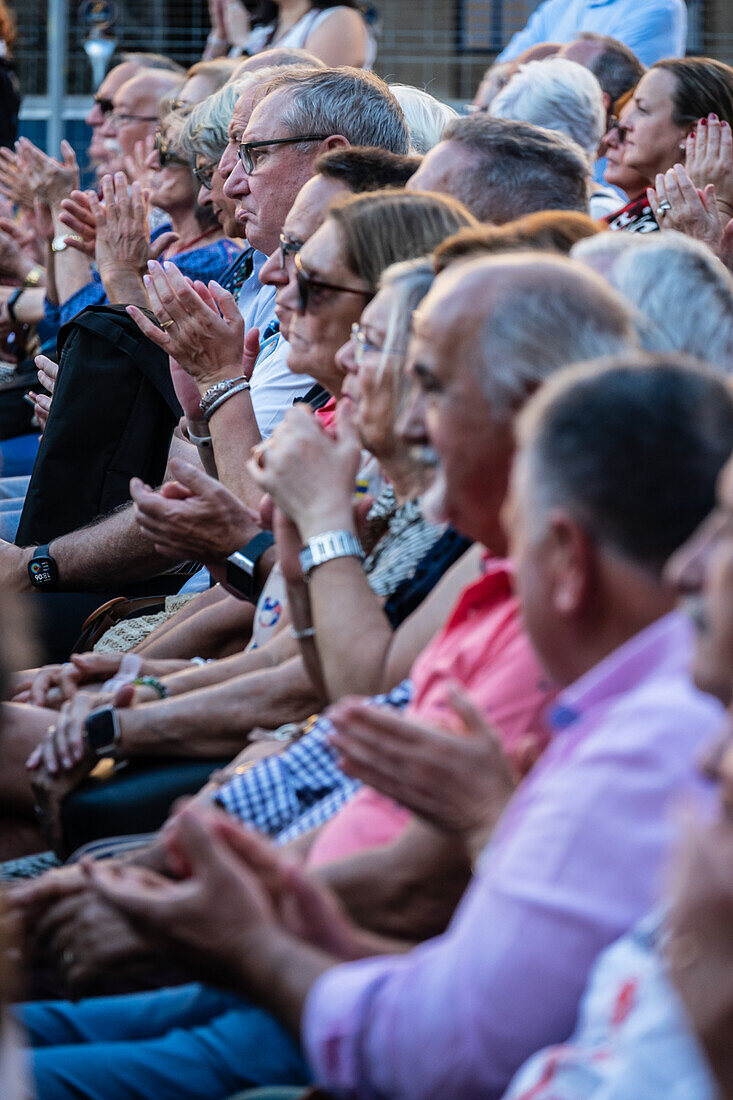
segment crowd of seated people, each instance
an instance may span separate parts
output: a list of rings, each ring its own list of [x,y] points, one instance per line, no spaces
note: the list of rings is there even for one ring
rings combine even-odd
[[[733,1093],[729,1029],[733,992],[730,717],[733,664],[733,69],[718,60],[634,54],[636,26],[622,42],[593,25],[562,29],[551,0],[486,76],[466,118],[420,89],[387,83],[371,72],[373,33],[353,6],[263,4],[243,22],[234,0],[213,5],[207,58],[187,71],[154,54],[128,54],[106,75],[89,116],[94,186],[84,190],[71,146],[56,160],[25,140],[0,153],[0,186],[9,208],[0,225],[3,324],[35,326],[42,345],[32,398],[39,457],[24,477],[0,477],[2,700],[0,707],[0,1093],[9,1100],[280,1100],[311,1095],[456,1100],[710,1100]],[[61,521],[102,470],[118,495],[79,525]],[[109,447],[73,449],[94,421],[110,426]],[[87,362],[69,333],[106,337]],[[118,376],[100,368],[131,347]],[[42,515],[43,483],[61,487]],[[150,418],[151,385],[167,411]]]

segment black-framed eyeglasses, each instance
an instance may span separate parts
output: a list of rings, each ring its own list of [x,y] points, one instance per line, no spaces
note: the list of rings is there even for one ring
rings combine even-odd
[[[193,167],[192,170],[194,177],[200,187],[210,190],[213,178],[213,175],[217,168],[218,162],[211,162],[201,166]]]
[[[372,292],[366,289],[334,284],[314,278],[303,269],[300,253],[296,252],[294,260],[298,293],[298,307],[301,314],[307,311],[310,294],[315,290],[328,290],[336,292],[358,294],[369,300],[372,296]]]
[[[628,129],[622,125],[618,117],[614,116],[610,116],[609,120],[608,133],[614,130],[617,132],[619,142],[624,143]]]
[[[297,254],[303,246],[303,242],[295,238],[290,237],[282,232],[279,237],[280,267],[284,270],[287,264],[288,256]]]
[[[94,96],[94,102],[104,116],[110,114],[114,111],[114,105],[112,100],[106,97]]]
[[[166,140],[160,132],[156,132],[154,145],[158,155],[159,163],[161,168],[164,168],[170,164],[179,164],[190,168],[189,161],[172,151]]]
[[[239,143],[238,155],[246,173],[250,174],[254,171],[255,163],[251,151],[270,146],[277,146],[307,142],[323,141],[330,135],[318,134],[310,134],[278,139],[263,140]]]

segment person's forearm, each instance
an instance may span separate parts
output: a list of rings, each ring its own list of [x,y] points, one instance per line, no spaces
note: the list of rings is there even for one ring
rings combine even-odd
[[[56,278],[56,273],[55,254],[51,246],[51,242],[47,241],[45,245],[46,294],[49,301],[57,305],[59,304],[58,290]]]
[[[250,392],[244,391],[233,396],[215,411],[208,423],[212,438],[214,454],[219,480],[245,504],[257,510],[262,496],[262,491],[248,474],[247,465],[251,448],[262,440],[254,414]],[[233,376],[240,372],[233,368]]]
[[[372,695],[379,691],[383,683],[385,663],[394,634],[384,612],[381,601],[372,591],[360,561],[355,558],[339,558],[319,566],[312,572],[309,584],[311,614],[322,675],[328,699],[333,702],[348,694]]]
[[[152,543],[141,532],[134,518],[132,506],[126,506],[99,522],[53,540],[50,551],[56,562],[59,574],[59,588],[66,590],[86,590],[151,577],[174,564],[156,551]]]
[[[171,697],[181,695],[222,684],[250,673],[272,669],[289,660],[297,655],[297,645],[286,631],[274,637],[265,645],[202,665],[191,666],[184,671],[166,679],[166,686]]]
[[[142,309],[149,309],[149,301],[142,280],[141,274],[133,268],[116,265],[110,265],[105,267],[100,267],[99,272],[107,296],[111,304],[133,304]]]
[[[42,320],[44,315],[44,307],[45,289],[41,286],[25,289],[18,299],[14,307],[15,315],[18,321],[24,324],[36,324]]]
[[[15,272],[16,277],[21,284],[24,283],[29,274],[35,270],[38,272],[38,278],[34,285],[40,287],[45,287],[46,283],[46,270],[29,255],[21,253],[19,257]]]
[[[308,587],[304,581],[299,584],[286,584],[289,609],[292,621],[292,631],[300,635],[298,642],[305,667],[318,695],[324,699],[329,699],[315,637],[312,633],[313,628]]]
[[[244,746],[248,735],[255,726],[274,728],[288,721],[304,720],[312,711],[315,702],[312,686],[298,657],[276,668],[253,673],[213,687],[118,712],[121,732],[119,747],[122,756],[232,757]]]
[[[55,266],[54,273],[55,279],[56,299],[61,305],[70,298],[79,290],[91,281],[91,268],[88,258],[77,249],[68,247],[62,251],[55,254]],[[59,205],[53,205],[52,210],[54,232],[56,236],[69,236],[69,230],[60,220],[61,209]]]
[[[296,1038],[300,1039],[301,1020],[306,998],[315,981],[325,972],[340,963],[334,957],[293,937],[284,930],[271,924],[243,933],[237,950],[232,959],[232,981],[235,989],[270,1011]]]
[[[444,931],[470,879],[470,866],[461,845],[419,821],[413,821],[395,842],[319,868],[314,872],[332,888],[354,920],[365,929],[396,940],[421,941]]]

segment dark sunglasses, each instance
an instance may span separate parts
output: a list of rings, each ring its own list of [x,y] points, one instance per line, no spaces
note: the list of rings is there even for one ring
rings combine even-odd
[[[298,253],[302,247],[304,242],[289,237],[285,234],[281,233],[279,238],[280,266],[283,271],[286,267],[288,255],[294,255]]]
[[[299,252],[295,253],[294,260],[298,293],[298,304],[299,312],[303,313],[307,310],[309,297],[312,291],[320,289],[343,293],[359,294],[368,300],[373,296],[368,290],[329,283],[314,278],[304,271]]]
[[[95,96],[94,101],[99,108],[103,115],[110,114],[114,109],[114,105],[111,99],[103,97]]]
[[[244,167],[246,173],[251,174],[254,170],[255,164],[251,151],[270,146],[276,146],[306,142],[324,141],[329,135],[319,134],[311,134],[286,138],[245,142],[240,143],[238,149],[238,156]]]
[[[217,167],[217,163],[211,163],[198,167],[194,167],[192,170],[194,177],[200,187],[210,190],[214,173]]]
[[[610,116],[609,123],[608,132],[617,131],[619,142],[624,143],[626,138],[627,130],[620,122],[617,116]]]
[[[162,134],[159,131],[155,136],[155,148],[158,154],[160,167],[164,168],[170,164],[179,164],[190,168],[189,162],[172,151]]]

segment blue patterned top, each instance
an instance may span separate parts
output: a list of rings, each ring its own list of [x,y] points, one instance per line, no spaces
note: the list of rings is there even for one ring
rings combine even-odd
[[[206,246],[190,250],[171,257],[170,262],[174,263],[185,276],[207,282],[213,279],[218,279],[241,250],[240,245],[228,239],[223,239]],[[94,270],[92,280],[76,292],[59,306],[51,302],[46,298],[44,306],[45,319],[58,329],[87,307],[94,305],[107,304],[108,300],[98,272]],[[151,236],[152,241],[163,232],[169,231],[170,227],[166,224]]]

